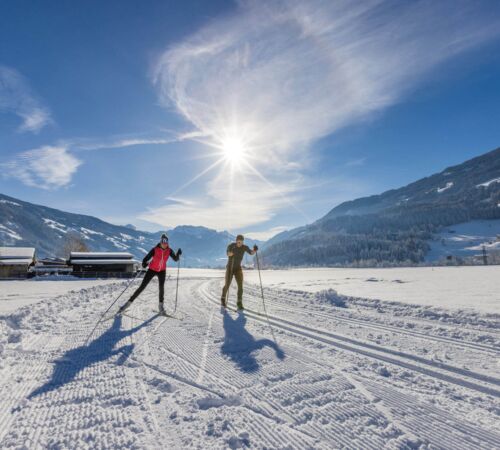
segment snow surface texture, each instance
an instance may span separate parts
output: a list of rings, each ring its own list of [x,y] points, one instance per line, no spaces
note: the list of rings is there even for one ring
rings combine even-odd
[[[117,281],[111,280],[84,280],[69,276],[53,276],[36,279],[9,281],[0,281],[0,314],[12,312],[21,307],[29,305],[67,293],[74,290],[77,291],[88,287],[114,283]]]
[[[481,255],[483,246],[487,251],[500,250],[500,219],[493,219],[491,220],[478,220],[447,227],[434,237],[433,241],[429,241],[430,250],[426,257],[426,261],[437,261],[445,258],[449,255],[463,257],[477,255]]]
[[[225,314],[218,308],[222,278],[189,275],[182,279],[176,318],[158,317],[151,311],[157,304],[157,284],[153,281],[124,317],[104,321],[85,343],[99,316],[125,286],[125,282],[90,287],[45,300],[0,318],[0,448],[114,448],[230,448],[489,449],[500,448],[499,415],[500,380],[498,376],[500,349],[500,316],[343,297],[332,291],[308,292],[265,288],[269,324],[264,317],[259,286],[247,283],[244,300],[247,311],[242,315],[230,310]],[[171,310],[176,281],[167,281],[167,308]],[[235,305],[234,286],[229,293],[230,305]]]
[[[271,287],[294,289],[312,292],[333,288],[343,295],[370,299],[458,309],[465,308],[488,313],[500,313],[500,266],[482,266],[464,267],[442,267],[359,269],[326,268],[322,269],[268,270],[262,272],[264,285]],[[257,271],[246,271],[246,280],[255,283],[259,283]]]

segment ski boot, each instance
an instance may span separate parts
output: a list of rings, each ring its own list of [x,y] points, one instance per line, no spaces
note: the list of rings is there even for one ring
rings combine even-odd
[[[244,309],[242,302],[243,301],[238,301],[237,306],[237,310],[239,311],[243,311]]]
[[[129,299],[123,306],[121,306],[117,313],[117,315],[119,315],[123,313],[129,308],[132,303]]]
[[[159,314],[162,315],[166,315],[166,311],[165,311],[163,302],[160,302],[159,305]]]
[[[227,304],[226,306],[226,302],[225,298],[222,297],[221,300],[221,306],[222,308],[226,308]]]

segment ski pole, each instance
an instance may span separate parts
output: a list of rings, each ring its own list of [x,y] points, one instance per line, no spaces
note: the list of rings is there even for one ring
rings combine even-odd
[[[85,345],[87,345],[89,339],[90,339],[105,315],[106,315],[113,306],[121,297],[129,287],[138,277],[142,272],[143,271],[138,271],[136,275],[132,279],[126,286],[122,291],[111,304],[101,315],[95,326],[91,332],[88,336],[85,341]]]
[[[177,273],[176,289],[175,302],[173,314],[175,314],[177,308],[178,296],[179,279],[180,267],[180,259],[179,257],[177,264],[178,262]]]
[[[226,294],[225,305],[227,308],[229,292],[230,288],[230,283],[231,285],[234,269],[234,254],[233,252],[231,267],[230,275],[228,280],[226,280],[227,287]],[[234,247],[233,246],[232,251],[234,250]]]
[[[260,268],[260,264],[258,254],[257,252],[255,253],[257,265],[259,277],[261,292],[262,299],[263,303],[263,307],[267,322],[272,334],[274,342],[277,344],[275,336],[274,331],[270,323],[269,318],[267,312],[264,295],[263,287]]]

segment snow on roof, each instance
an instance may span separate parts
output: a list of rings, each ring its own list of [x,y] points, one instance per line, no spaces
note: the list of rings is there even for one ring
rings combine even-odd
[[[70,260],[77,259],[82,259],[105,260],[114,259],[124,261],[133,259],[133,255],[129,253],[125,252],[70,252]]]
[[[0,259],[15,258],[19,258],[23,259],[28,258],[34,258],[35,252],[35,248],[29,247],[0,247]]]
[[[70,264],[75,265],[104,265],[125,264],[139,264],[139,261],[132,259],[71,259]]]
[[[35,248],[25,247],[0,247],[0,265],[28,265],[32,263],[34,259],[35,253]]]

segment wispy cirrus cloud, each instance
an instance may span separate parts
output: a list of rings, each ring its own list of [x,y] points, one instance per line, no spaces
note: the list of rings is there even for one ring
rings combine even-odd
[[[368,0],[361,2],[346,0],[288,1],[243,1],[236,13],[213,21],[189,38],[167,49],[154,67],[154,79],[164,104],[175,108],[195,129],[197,139],[211,146],[218,144],[228,129],[241,136],[251,151],[253,166],[292,201],[300,195],[300,179],[312,142],[395,104],[443,63],[497,37],[500,31],[500,10],[489,1],[457,0],[402,2],[391,0]],[[146,216],[165,225],[174,215],[189,212],[193,223],[203,224],[206,220],[216,228],[225,228],[224,210],[232,217],[238,217],[237,227],[244,227],[270,219],[276,208],[288,207],[287,203],[265,193],[269,187],[262,180],[238,191],[238,198],[246,207],[232,201],[225,179],[220,174],[206,183],[209,201],[199,198],[189,199],[196,205],[196,212],[185,205],[169,204]],[[214,210],[219,220],[211,218]],[[242,181],[238,179],[237,187],[242,188]]]
[[[179,137],[166,137],[168,138],[160,137],[131,137],[119,138],[114,137],[106,139],[75,139],[66,143],[76,150],[93,150],[116,149],[144,145],[154,145],[171,144],[180,141]]]
[[[294,199],[294,191],[299,180],[291,180],[287,190],[279,192],[269,186],[263,189],[262,182],[257,178],[245,173],[240,173],[233,177],[225,171],[220,171],[217,176],[206,184],[203,196],[167,197],[164,205],[152,207],[139,216],[138,219],[160,224],[168,228],[186,224],[200,225],[216,229],[236,230],[271,220],[279,210],[290,204]]]
[[[26,79],[17,70],[4,66],[0,66],[0,112],[10,112],[15,114],[21,118],[22,122],[18,129],[21,132],[28,131],[37,133],[47,125],[53,122],[51,116],[49,109],[38,100],[30,88]]]
[[[39,148],[23,152],[10,161],[5,163],[0,164],[2,175],[7,178],[14,178],[19,180],[28,186],[44,189],[56,189],[69,185],[73,176],[82,162],[69,152],[67,148],[63,146],[44,146]]]
[[[180,140],[176,138],[166,138],[132,137],[112,137],[104,139],[81,139],[64,140],[52,145],[48,145],[19,153],[7,162],[0,163],[1,175],[7,178],[16,178],[28,186],[44,189],[57,189],[69,185],[74,175],[82,164],[82,160],[77,157],[78,152],[126,148],[135,146],[169,144]]]

